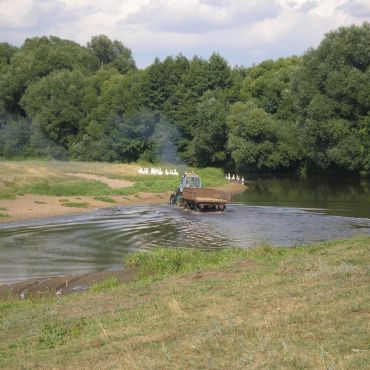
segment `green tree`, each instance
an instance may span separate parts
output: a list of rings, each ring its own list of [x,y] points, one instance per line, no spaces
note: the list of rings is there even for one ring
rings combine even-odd
[[[21,101],[21,105],[29,117],[38,122],[46,137],[66,148],[75,140],[80,128],[80,124],[85,114],[82,109],[83,91],[85,80],[84,76],[78,71],[61,70],[54,72],[28,87]]]
[[[196,126],[194,130],[194,137],[189,148],[189,156],[192,164],[203,167],[209,165],[219,165],[224,163],[226,159],[227,128],[226,123],[226,116],[227,114],[225,104],[213,96],[214,95],[210,91],[204,94],[202,101],[198,104],[197,113],[195,118],[196,122]]]
[[[272,116],[251,102],[243,103],[239,102],[232,106],[228,118],[229,135],[228,148],[235,163],[237,169],[243,171],[258,170],[269,171],[273,170],[294,168],[301,159],[301,154],[299,144],[297,146],[297,140],[298,134],[296,126],[289,122],[282,122],[277,120]]]
[[[112,41],[105,35],[100,35],[96,36],[93,36],[90,42],[86,43],[88,47],[91,51],[98,59],[101,65],[106,65],[110,64],[117,69],[120,73],[125,74],[132,70],[136,70],[136,65],[132,55],[132,51],[128,48],[123,45],[120,41],[116,40]]]
[[[3,42],[1,43],[0,44],[0,73],[2,73],[2,68],[11,63],[11,60],[14,55],[18,50],[18,48],[9,44],[10,43]]]
[[[307,166],[324,170],[331,168],[336,168],[359,172],[368,170],[367,157],[366,153],[370,143],[370,137],[362,134],[366,131],[366,118],[369,114],[370,104],[370,23],[365,23],[361,26],[342,27],[335,31],[327,34],[317,49],[311,49],[304,55],[302,65],[294,79],[293,90],[297,98],[297,106],[304,133],[307,158]]]
[[[301,62],[301,58],[295,57],[289,58],[281,58],[276,61],[268,60],[246,70],[246,76],[241,91],[241,97],[243,101],[253,101],[267,112],[273,114],[277,114],[277,118],[293,120],[297,117],[294,113],[295,109],[294,104],[294,99],[292,95],[291,83]]]
[[[73,70],[78,69],[84,74],[89,74],[96,70],[98,65],[98,61],[90,51],[74,42],[67,40],[63,40],[53,36],[48,37],[38,37],[27,39],[19,50],[12,56],[10,64],[5,73],[0,74],[0,101],[3,101],[4,109],[9,113],[23,113],[19,103],[27,87],[54,71],[64,69]]]

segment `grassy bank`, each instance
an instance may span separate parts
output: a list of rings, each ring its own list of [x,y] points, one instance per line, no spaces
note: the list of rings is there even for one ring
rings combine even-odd
[[[19,194],[30,194],[60,196],[90,196],[131,195],[140,192],[149,192],[158,193],[175,190],[179,183],[179,177],[171,176],[161,176],[137,175],[138,164],[87,163],[83,162],[27,161],[0,161],[0,199],[14,199]],[[226,183],[222,171],[214,168],[207,168],[203,169],[195,169],[202,178],[204,186],[218,186]],[[80,179],[72,174],[80,174],[78,173],[103,176],[109,179],[116,179],[129,180],[133,182],[132,186],[115,189],[99,181]],[[161,167],[169,168],[168,164]]]
[[[152,253],[131,255],[127,262],[139,269],[139,279],[136,283],[118,286],[113,280],[95,287],[91,292],[54,299],[40,299],[21,301],[1,301],[0,306],[0,368],[56,368],[193,369],[265,368],[276,369],[367,369],[370,359],[370,309],[369,268],[370,237],[358,237],[348,240],[336,241],[295,248],[275,248],[264,246],[250,250],[237,249],[215,252],[158,249]]]

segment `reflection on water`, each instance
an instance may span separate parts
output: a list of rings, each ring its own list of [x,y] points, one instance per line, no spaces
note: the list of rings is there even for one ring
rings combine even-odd
[[[370,233],[370,219],[329,215],[326,211],[320,210],[275,206],[254,206],[243,204],[231,204],[226,214],[193,214],[171,206],[155,206],[117,207],[80,215],[21,223],[4,224],[0,225],[0,282],[13,281],[35,277],[88,272],[106,269],[122,268],[122,262],[124,255],[133,251],[146,250],[156,246],[193,247],[208,249],[237,246],[249,247],[266,241],[275,245],[293,245],[348,236],[359,233]]]
[[[306,178],[302,178],[297,176],[271,176],[267,177],[259,176],[246,176],[247,180],[248,192],[243,193],[234,197],[234,201],[250,205],[263,205],[285,207],[307,208],[320,209],[327,214],[348,216],[370,218],[370,181],[365,179],[336,177],[310,176]]]

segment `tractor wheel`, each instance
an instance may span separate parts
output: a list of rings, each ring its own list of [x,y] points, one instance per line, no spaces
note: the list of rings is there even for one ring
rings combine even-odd
[[[175,205],[176,203],[176,196],[175,194],[171,194],[170,197],[169,204],[171,205]]]

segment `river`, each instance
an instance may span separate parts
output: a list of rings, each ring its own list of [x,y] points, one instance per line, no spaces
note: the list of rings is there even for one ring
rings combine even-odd
[[[291,176],[277,177],[256,177],[248,176],[248,191],[233,197],[226,214],[194,214],[172,206],[120,206],[77,215],[24,222],[0,224],[0,282],[10,282],[32,278],[122,268],[124,256],[129,252],[148,250],[156,246],[181,247],[191,247],[211,249],[237,246],[242,247],[249,247],[264,243],[270,243],[277,246],[291,246],[338,238],[348,237],[357,234],[370,234],[370,182],[365,180],[321,177],[307,179]]]

